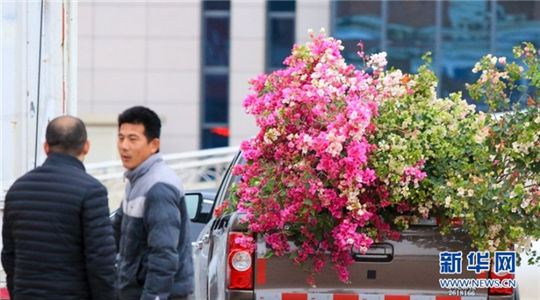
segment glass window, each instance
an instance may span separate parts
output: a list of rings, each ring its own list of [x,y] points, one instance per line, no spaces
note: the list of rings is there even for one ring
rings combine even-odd
[[[435,47],[436,25],[435,15],[436,11],[436,1],[389,1],[388,4],[387,46],[388,60],[389,65],[409,73],[416,71],[419,66],[423,64],[421,57],[428,51],[434,51]],[[410,16],[423,16],[413,18]]]
[[[497,1],[493,0],[467,1],[456,0],[446,1],[406,1],[334,1],[333,35],[342,41],[345,48],[343,54],[348,63],[361,64],[360,60],[356,54],[358,41],[363,41],[367,53],[380,52],[385,44],[389,64],[406,72],[415,72],[418,66],[422,64],[421,55],[428,51],[433,52],[433,67],[439,77],[439,94],[446,97],[450,92],[465,91],[465,83],[475,82],[479,75],[471,72],[475,63],[483,56],[489,53],[512,58],[512,47],[523,41],[529,41],[540,47],[540,1]],[[475,103],[478,110],[486,110],[487,106],[482,103]],[[516,102],[522,95],[514,95]]]
[[[230,1],[203,1],[202,36],[202,48],[203,50],[201,71],[202,75],[201,82],[202,87],[201,116],[201,148],[205,149],[208,148],[227,146],[229,133],[228,125],[229,98],[228,100],[229,86],[229,67],[230,45]]]
[[[228,146],[228,135],[225,135],[220,132],[219,127],[215,128],[208,128],[202,129],[202,149],[214,148],[219,147],[224,147]]]
[[[295,10],[295,1],[291,1],[283,0],[274,1],[270,0],[268,3],[268,10],[271,12],[294,12]]]
[[[336,14],[334,22],[335,26],[334,31],[334,36],[342,41],[344,48],[343,55],[348,63],[352,63],[359,65],[363,62],[356,53],[359,50],[357,46],[358,42],[363,41],[366,53],[375,53],[381,51],[381,29],[383,24],[382,15],[382,1],[336,1],[335,6],[335,12]]]
[[[450,92],[465,91],[465,83],[470,83],[475,81],[478,75],[471,72],[475,63],[483,56],[490,52],[490,36],[491,28],[490,1],[444,1],[442,9],[442,22],[441,61],[440,65],[441,71],[440,77],[441,81],[440,87],[442,96],[447,96]],[[480,110],[486,110],[487,106],[483,103],[475,103]]]
[[[228,73],[223,75],[206,75],[204,79],[204,91],[205,95],[204,110],[204,123],[228,123]]]
[[[205,66],[228,66],[229,54],[229,17],[207,17],[205,19],[205,27],[204,48]]]
[[[270,68],[279,68],[283,66],[283,60],[291,54],[291,50],[294,43],[294,29],[295,23],[294,19],[271,19],[269,24],[270,28],[270,38],[269,36],[270,44]]]
[[[495,56],[504,56],[509,59],[513,59],[512,48],[524,41],[528,41],[533,43],[537,49],[540,47],[540,1],[496,1],[496,21],[495,44]],[[512,102],[520,101],[523,106],[526,106],[527,97],[520,93],[512,93]],[[524,92],[530,95],[535,92],[532,89]]]
[[[230,1],[228,0],[211,0],[209,1],[204,1],[203,4],[203,10],[205,11],[218,10],[230,10]]]
[[[295,41],[295,12],[296,6],[295,1],[274,1],[270,0],[267,4],[267,51],[266,68],[268,72],[278,69],[283,67],[283,62],[285,58],[289,56]]]
[[[513,58],[512,48],[524,41],[531,41],[538,47],[540,40],[540,1],[496,1],[496,15],[495,56],[506,56],[509,58]]]

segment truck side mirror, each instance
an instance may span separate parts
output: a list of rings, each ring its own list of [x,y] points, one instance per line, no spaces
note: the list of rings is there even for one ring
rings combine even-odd
[[[207,223],[209,219],[209,213],[203,213],[203,205],[204,199],[202,193],[186,193],[184,199],[185,197],[186,208],[187,206],[188,215],[191,221],[197,223]]]

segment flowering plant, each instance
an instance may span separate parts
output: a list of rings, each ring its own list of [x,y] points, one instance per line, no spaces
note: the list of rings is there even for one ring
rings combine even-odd
[[[460,93],[451,94],[448,98],[437,98],[435,92],[436,78],[424,65],[416,75],[402,75],[399,70],[384,74],[381,83],[392,86],[397,90],[396,96],[384,99],[379,106],[379,117],[374,120],[376,127],[372,141],[378,146],[371,156],[371,165],[377,172],[378,179],[382,180],[385,193],[375,193],[376,197],[388,204],[396,203],[413,215],[404,219],[396,213],[390,215],[396,225],[404,227],[417,216],[423,217],[434,216],[440,220],[443,233],[449,231],[452,219],[461,218],[462,228],[471,238],[474,247],[485,251],[507,250],[517,245],[517,251],[527,250],[532,239],[539,237],[540,195],[540,117],[538,101],[538,92],[540,87],[538,58],[532,44],[525,44],[524,48],[515,47],[516,58],[525,55],[524,68],[515,63],[506,64],[506,58],[497,58],[487,54],[475,67],[473,72],[483,71],[476,83],[468,86],[472,99],[487,101],[491,110],[486,114],[482,112],[476,113],[473,106],[467,104]],[[530,90],[537,95],[521,94],[528,99],[528,109],[523,110],[516,104],[512,111],[501,114],[494,114],[495,110],[508,110],[512,93]],[[405,78],[412,93],[404,93],[402,85]]]
[[[370,164],[376,171],[378,180],[375,190],[368,190],[365,194],[374,201],[372,207],[378,206],[377,214],[385,216],[388,223],[399,229],[404,229],[419,218],[438,217],[442,222],[442,230],[448,230],[451,219],[460,216],[447,213],[447,209],[455,203],[451,200],[454,194],[459,193],[473,198],[475,192],[471,189],[457,191],[446,184],[454,177],[461,178],[463,171],[469,168],[470,159],[462,159],[471,155],[470,150],[477,148],[477,142],[485,133],[485,116],[475,114],[474,107],[461,98],[461,93],[452,94],[446,98],[437,98],[436,93],[437,78],[429,68],[429,53],[423,58],[428,62],[420,68],[418,74],[403,74],[399,69],[387,72],[381,71],[381,79],[376,88],[384,95],[384,91],[391,91],[390,95],[378,99],[379,109],[379,117],[374,119],[376,129],[369,138],[377,147],[370,157]]]
[[[313,37],[306,46],[294,46],[291,56],[285,60],[286,68],[267,75],[261,75],[251,82],[255,93],[248,96],[244,102],[247,113],[255,115],[257,124],[261,129],[258,136],[240,145],[248,164],[237,167],[234,172],[242,175],[243,180],[238,185],[238,210],[246,212],[250,231],[265,233],[266,241],[278,256],[290,250],[287,241],[291,238],[299,248],[292,252],[291,258],[300,265],[311,258],[314,272],[320,271],[327,258],[325,251],[331,251],[334,267],[343,281],[349,280],[346,266],[353,262],[351,255],[352,247],[364,252],[374,241],[362,228],[373,218],[378,217],[368,211],[358,197],[363,187],[372,185],[376,178],[375,171],[368,167],[368,155],[375,147],[367,141],[366,135],[373,130],[372,117],[377,115],[377,104],[374,100],[378,93],[373,82],[375,77],[346,64],[340,52],[341,42],[321,36]]]
[[[399,239],[399,231],[416,219],[434,216],[440,218],[443,232],[448,231],[451,218],[463,218],[463,230],[468,231],[474,245],[483,251],[502,249],[540,235],[538,220],[540,214],[539,193],[539,119],[537,102],[532,97],[530,110],[506,115],[498,119],[490,114],[478,113],[457,93],[442,99],[436,96],[437,79],[426,63],[417,74],[404,74],[399,70],[385,71],[385,52],[365,57],[363,51],[357,53],[365,59],[366,70],[359,70],[343,61],[341,41],[311,34],[311,41],[304,46],[295,45],[291,55],[285,61],[286,68],[267,75],[261,75],[251,81],[253,92],[243,101],[247,113],[254,115],[260,131],[257,136],[241,145],[246,164],[237,166],[233,172],[243,178],[233,189],[231,208],[245,213],[249,229],[263,237],[275,255],[289,254],[294,261],[311,271],[307,282],[314,284],[313,275],[321,270],[329,257],[341,281],[348,282],[347,266],[353,262],[351,250],[365,252],[373,242],[385,238]],[[483,72],[479,82],[470,86],[472,98],[486,98],[488,103],[507,103],[504,88],[517,88],[519,80],[526,78],[538,89],[538,61],[530,58],[532,45],[528,45],[528,72],[520,73],[517,64],[507,64],[504,71],[495,71],[492,57],[484,58],[475,69]],[[227,213],[228,206],[218,208],[221,213]],[[291,250],[288,241],[293,241],[296,248]]]
[[[508,249],[510,245],[516,245],[518,251],[529,250],[532,239],[537,239],[540,235],[540,103],[540,68],[539,53],[532,44],[527,42],[513,48],[515,59],[521,59],[521,66],[515,62],[507,63],[506,58],[486,55],[475,66],[472,72],[482,72],[476,83],[467,86],[473,100],[483,100],[489,104],[489,112],[486,116],[486,135],[481,144],[483,152],[475,153],[478,167],[470,176],[477,176],[474,182],[477,191],[476,200],[469,199],[469,210],[464,213],[469,224],[468,231],[477,247],[491,251]],[[538,255],[533,255],[529,262],[540,261]],[[526,108],[522,107],[522,102],[526,102]],[[505,113],[494,113],[498,111],[508,111]],[[459,208],[452,213],[460,213]]]

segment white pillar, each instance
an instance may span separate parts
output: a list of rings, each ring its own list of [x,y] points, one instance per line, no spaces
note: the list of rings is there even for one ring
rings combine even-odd
[[[78,1],[65,0],[63,1],[65,14],[64,21],[63,62],[63,80],[65,84],[65,107],[64,107],[66,114],[77,116],[77,98],[78,70],[78,20]]]
[[[234,146],[239,145],[242,140],[245,140],[255,135],[258,131],[253,116],[245,114],[242,104],[244,98],[250,93],[248,80],[264,72],[265,58],[265,45],[266,1],[236,0],[232,0],[231,3],[230,64],[229,81],[229,124],[230,130],[229,145]]]
[[[309,39],[308,30],[311,29],[317,34],[321,28],[325,29],[328,35],[330,32],[331,0],[319,0],[315,1],[311,0],[297,0],[296,3],[296,43],[300,45],[305,44]]]
[[[0,148],[1,168],[0,195],[0,220],[3,212],[5,194],[14,181],[36,165],[40,165],[45,159],[43,148],[45,130],[48,120],[67,112],[74,114],[76,82],[76,15],[71,14],[75,4],[70,0],[60,2],[44,1],[42,11],[42,3],[37,1],[3,2],[0,8],[2,18],[1,25],[2,54],[1,59],[2,72],[0,87],[2,99],[0,108],[1,114],[0,131],[2,144]],[[0,286],[5,287],[5,275],[0,271]],[[65,86],[64,82],[69,82],[69,86]]]
[[[42,145],[44,141],[45,129],[49,120],[66,113],[66,108],[74,105],[76,100],[73,92],[76,88],[76,57],[73,57],[76,50],[76,39],[67,38],[73,36],[71,27],[77,21],[72,17],[66,18],[64,14],[71,11],[72,4],[71,0],[64,0],[64,2],[45,2],[42,10],[41,3],[27,1],[2,3],[2,62],[2,80],[1,129],[2,141],[1,152],[2,164],[1,195],[0,202],[2,202],[6,191],[14,180],[45,160],[45,156]],[[40,44],[40,28],[42,24],[42,36]],[[64,85],[65,80],[69,80],[69,87]]]

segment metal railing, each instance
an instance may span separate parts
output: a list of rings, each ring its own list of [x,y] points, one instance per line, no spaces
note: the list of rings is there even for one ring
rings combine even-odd
[[[170,154],[162,155],[165,161],[178,175],[182,181],[186,190],[198,189],[217,188],[220,181],[235,154],[238,152],[239,147],[225,147],[196,151]],[[125,170],[120,160],[93,163],[86,164],[86,170],[104,184],[108,188],[110,209],[114,209],[118,207],[123,196],[126,182],[124,178],[124,174]]]

